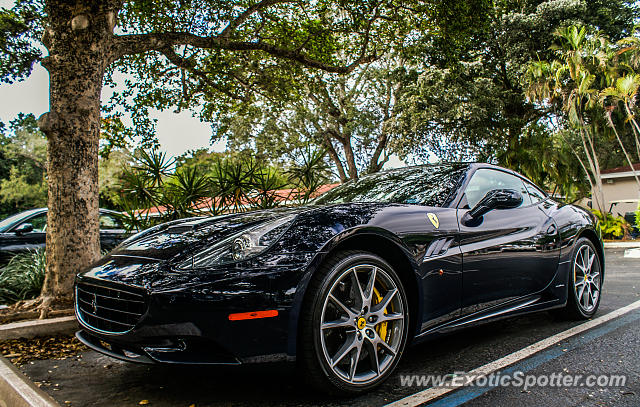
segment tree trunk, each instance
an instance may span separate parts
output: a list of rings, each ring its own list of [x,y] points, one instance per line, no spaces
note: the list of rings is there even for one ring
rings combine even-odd
[[[325,135],[323,139],[325,146],[330,157],[336,167],[341,183],[344,183],[348,181],[348,179],[344,169],[344,167],[337,152],[334,147],[329,137],[330,136]]]
[[[380,161],[380,157],[387,145],[388,137],[386,131],[382,128],[380,137],[378,138],[378,142],[369,162],[368,167],[367,173],[371,174],[380,171],[388,159],[388,155],[381,163]]]
[[[355,161],[355,155],[351,144],[351,140],[350,135],[345,135],[342,142],[344,150],[347,167],[350,180],[358,180],[358,172],[357,167]]]
[[[74,275],[99,257],[98,186],[98,149],[100,129],[100,96],[104,72],[110,61],[112,35],[116,12],[113,6],[109,9],[109,2],[88,2],[81,4],[59,1],[49,1],[46,7],[49,25],[43,40],[51,55],[42,61],[50,76],[50,111],[41,116],[39,123],[48,140],[48,212],[46,246],[47,268],[42,294],[41,319],[52,309],[68,307],[72,304]]]

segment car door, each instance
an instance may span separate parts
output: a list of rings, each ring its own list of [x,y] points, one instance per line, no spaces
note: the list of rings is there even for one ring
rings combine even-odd
[[[521,178],[507,172],[488,168],[480,168],[473,175],[465,190],[457,211],[460,233],[463,264],[462,315],[477,312],[543,290],[552,280],[556,272],[559,254],[556,249],[557,229],[552,219],[547,216],[538,203],[532,202],[530,195]],[[470,224],[461,221],[466,212],[478,203],[486,193],[495,189],[512,189],[521,193],[524,201],[519,207],[510,209],[495,209],[487,213],[477,222]]]

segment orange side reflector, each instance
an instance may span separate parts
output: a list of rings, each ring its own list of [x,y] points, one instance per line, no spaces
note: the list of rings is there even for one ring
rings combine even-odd
[[[277,310],[268,310],[264,311],[255,311],[251,312],[239,313],[229,314],[228,319],[231,321],[235,321],[253,319],[275,317],[279,314]]]

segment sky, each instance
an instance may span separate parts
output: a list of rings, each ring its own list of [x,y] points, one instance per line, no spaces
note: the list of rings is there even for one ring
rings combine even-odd
[[[210,146],[211,128],[210,124],[202,122],[192,116],[192,112],[186,111],[175,113],[169,110],[165,111],[156,111],[151,111],[151,117],[158,119],[157,128],[157,137],[162,149],[171,155],[179,155],[189,150],[201,148],[210,148],[216,151],[224,151],[224,143],[218,143],[214,146]],[[49,110],[48,95],[48,74],[42,66],[35,65],[32,73],[26,80],[12,84],[0,84],[0,121],[7,122],[13,119],[21,112],[32,113],[37,117]],[[0,0],[0,7],[7,1]]]
[[[178,156],[188,151],[203,148],[207,148],[213,151],[225,151],[225,142],[221,141],[211,145],[210,140],[212,132],[210,124],[202,122],[193,116],[193,112],[187,111],[176,113],[170,110],[161,111],[153,110],[149,112],[152,118],[157,119],[156,134],[161,150],[172,156]],[[47,71],[37,63],[30,76],[23,81],[10,84],[0,84],[0,121],[7,123],[16,117],[19,112],[32,113],[37,117],[49,110],[48,95],[49,80]],[[392,155],[384,168],[391,168],[405,165],[397,157]],[[0,8],[10,8],[14,4],[13,0],[0,0]],[[109,92],[108,88],[103,91],[103,100],[107,100],[104,92]]]
[[[209,148],[215,151],[223,151],[225,147],[224,142],[210,146],[210,138],[212,133],[210,124],[202,122],[193,116],[193,112],[187,110],[177,114],[170,110],[164,111],[151,111],[151,117],[157,119],[156,134],[162,150],[173,156],[180,155],[187,151],[202,148]],[[30,76],[23,81],[12,84],[0,84],[0,121],[7,122],[16,117],[19,112],[32,113],[37,117],[49,110],[48,95],[49,80],[47,71],[37,63]],[[0,7],[9,8],[13,6],[14,0],[0,0]],[[103,92],[103,101],[106,96]]]

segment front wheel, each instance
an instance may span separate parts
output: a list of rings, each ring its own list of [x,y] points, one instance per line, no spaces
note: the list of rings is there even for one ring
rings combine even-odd
[[[320,268],[310,283],[307,299],[303,308],[301,332],[301,359],[306,375],[316,387],[333,392],[357,394],[379,385],[390,375],[399,361],[407,341],[408,325],[408,308],[406,295],[400,279],[390,265],[378,256],[364,252],[340,252]]]

